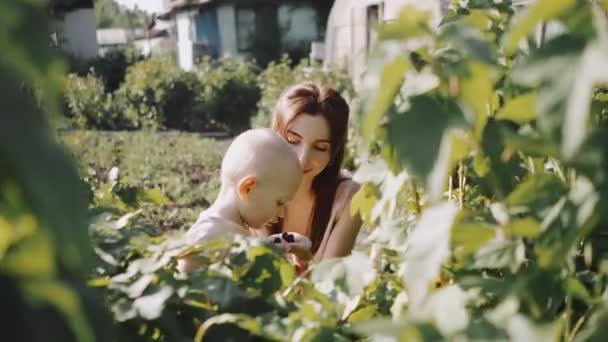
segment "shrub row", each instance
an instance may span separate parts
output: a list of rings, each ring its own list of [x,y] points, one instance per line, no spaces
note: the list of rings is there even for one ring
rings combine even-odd
[[[343,72],[326,72],[317,64],[312,64],[305,60],[293,67],[291,59],[284,57],[281,61],[272,63],[261,73],[254,64],[241,60],[227,58],[215,61],[205,57],[191,72],[182,71],[170,56],[157,56],[146,60],[136,61],[124,69],[124,75],[113,74],[121,72],[118,66],[102,66],[104,62],[98,61],[85,73],[71,73],[66,79],[64,92],[66,105],[66,114],[74,128],[110,130],[134,130],[143,128],[194,131],[226,130],[231,133],[236,133],[253,126],[268,126],[276,100],[283,89],[293,83],[308,80],[331,84],[347,96],[352,96],[352,87],[349,77]],[[105,61],[112,64],[122,59],[113,57]],[[135,59],[124,59],[126,64]]]

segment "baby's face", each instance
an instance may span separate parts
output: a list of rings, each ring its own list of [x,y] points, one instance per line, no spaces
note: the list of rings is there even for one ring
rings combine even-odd
[[[274,183],[261,184],[254,188],[248,200],[248,204],[243,214],[244,218],[251,227],[256,229],[261,228],[266,228],[276,222],[284,216],[286,204],[290,201],[297,187],[292,184],[277,184],[281,182],[272,182]]]

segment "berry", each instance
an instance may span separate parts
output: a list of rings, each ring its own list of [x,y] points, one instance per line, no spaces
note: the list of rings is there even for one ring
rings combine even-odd
[[[283,238],[287,241],[287,242],[292,243],[296,242],[295,241],[294,235],[292,234],[287,234],[287,236]]]
[[[280,243],[281,242],[281,238],[277,237],[275,238],[274,238],[273,242],[276,243]]]

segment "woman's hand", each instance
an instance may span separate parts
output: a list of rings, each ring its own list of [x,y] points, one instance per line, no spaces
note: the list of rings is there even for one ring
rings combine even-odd
[[[312,244],[311,240],[307,237],[301,234],[293,232],[282,232],[284,233],[274,234],[269,236],[268,239],[276,245],[282,248],[286,253],[293,254],[296,258],[296,263],[299,265],[308,263],[313,257],[311,250]]]

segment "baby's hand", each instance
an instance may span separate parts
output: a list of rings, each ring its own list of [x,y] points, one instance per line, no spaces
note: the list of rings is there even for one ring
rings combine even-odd
[[[276,245],[281,247],[287,253],[291,253],[296,255],[299,259],[308,260],[312,258],[311,248],[312,244],[311,240],[307,237],[301,234],[293,232],[282,232],[284,233],[274,234],[269,236],[268,239]]]

